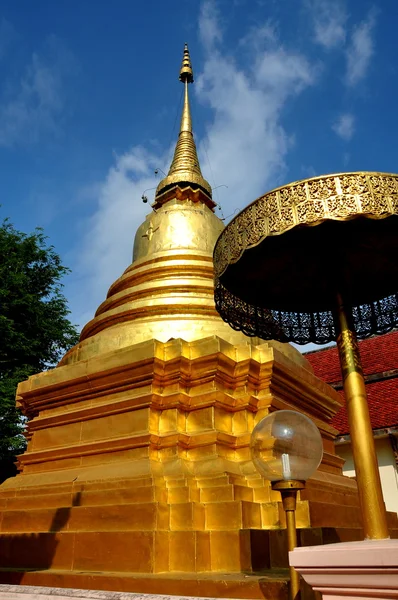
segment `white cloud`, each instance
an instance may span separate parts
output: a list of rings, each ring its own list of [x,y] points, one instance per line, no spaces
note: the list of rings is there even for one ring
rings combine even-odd
[[[338,0],[307,0],[306,7],[311,16],[314,33],[314,40],[323,47],[328,50],[344,45],[346,37],[346,27],[347,15],[344,4]]]
[[[218,11],[215,3],[210,1],[204,1],[201,5],[200,9],[199,26],[199,33],[201,41],[204,47],[208,49],[214,46],[215,43],[220,42],[222,38],[222,34],[218,20]]]
[[[353,27],[351,34],[349,36],[347,24],[348,16],[345,5],[344,0],[304,0],[306,9],[311,18],[314,34],[314,41],[328,50],[335,49],[344,49],[346,58],[346,64],[345,83],[351,87],[355,86],[366,76],[371,59],[374,53],[374,41],[373,36],[377,13],[376,9],[371,9],[365,19]]]
[[[251,32],[251,39],[257,49],[254,55],[248,38],[243,47],[256,57],[248,70],[241,69],[231,56],[226,56],[215,4],[206,0],[201,7],[199,25],[203,47],[207,51],[203,69],[190,93],[195,92],[199,101],[211,107],[213,116],[207,127],[207,137],[198,144],[202,169],[212,186],[227,184],[229,189],[221,188],[215,194],[216,202],[222,197],[223,212],[228,216],[238,206],[242,207],[261,193],[278,184],[286,171],[285,159],[292,137],[284,128],[281,121],[281,113],[287,101],[315,82],[316,68],[300,53],[286,49],[264,25]],[[149,211],[149,205],[142,205],[141,196],[144,190],[155,186],[158,182],[153,174],[155,168],[170,162],[170,148],[161,156],[141,147],[135,147],[125,154],[116,158],[105,179],[97,184],[98,198],[96,211],[86,226],[84,241],[73,269],[74,291],[70,294],[73,319],[82,325],[90,319],[98,305],[104,300],[107,289],[130,263],[134,236],[137,228]],[[206,171],[208,155],[211,165],[211,173]],[[84,310],[79,309],[80,298],[84,298]],[[242,55],[242,45],[237,44],[238,51]]]
[[[63,66],[69,61],[69,56],[55,36],[49,38],[42,53],[34,53],[31,58],[22,75],[12,82],[8,82],[6,89],[0,101],[0,145],[9,147],[18,144],[28,144],[38,142],[45,133],[57,134],[58,130],[58,122],[64,107],[62,79]]]
[[[356,85],[365,77],[370,64],[370,60],[374,53],[374,45],[373,32],[376,19],[375,10],[371,10],[366,19],[360,23],[354,28],[346,53],[347,68],[346,69],[346,84],[352,87]]]
[[[354,134],[355,128],[355,119],[353,115],[349,113],[345,113],[340,115],[337,119],[332,125],[332,130],[341,138],[346,141],[350,140]]]
[[[247,33],[240,39],[239,44],[240,46],[245,47],[252,51],[262,51],[265,44],[277,44],[278,38],[275,22],[274,24],[270,19],[263,24],[252,26]]]
[[[251,68],[240,68],[234,58],[225,54],[225,48],[221,48],[221,31],[213,11],[211,30],[216,33],[213,37],[213,45],[205,47],[208,51],[202,74],[198,78],[195,90],[200,101],[211,107],[214,117],[207,127],[207,139],[199,145],[202,151],[206,147],[213,172],[217,179],[216,184],[228,184],[228,190],[221,188],[219,192],[226,215],[238,207],[242,207],[262,193],[279,182],[286,169],[284,160],[290,143],[290,136],[283,127],[281,120],[281,112],[289,98],[295,96],[315,81],[317,70],[302,54],[285,48],[279,41],[270,23],[261,24],[243,38],[243,44],[250,53]],[[202,167],[206,173],[206,163],[202,158]],[[206,6],[214,4],[207,0]]]

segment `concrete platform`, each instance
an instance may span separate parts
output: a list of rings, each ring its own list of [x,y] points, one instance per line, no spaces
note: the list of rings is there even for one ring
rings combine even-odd
[[[55,588],[32,586],[20,586],[0,584],[0,599],[9,600],[68,600],[72,599],[109,600],[166,600],[170,599],[177,600],[217,600],[215,599],[203,599],[196,597],[184,597],[161,595],[142,594],[119,592],[90,590]]]
[[[31,597],[37,600],[48,599],[37,594],[45,590],[50,600],[69,598],[129,599],[151,599],[164,597],[181,598],[189,598],[196,592],[195,599],[202,598],[244,599],[288,600],[288,569],[266,570],[258,574],[228,573],[189,573],[159,574],[154,575],[131,573],[112,573],[88,572],[72,573],[65,571],[48,570],[30,571],[6,571],[0,569],[0,599],[14,600],[10,593],[20,593],[15,598],[27,600],[27,596],[23,594],[25,590],[39,590]],[[70,595],[72,591],[81,594],[76,596]],[[6,595],[2,594],[2,590],[7,590]]]

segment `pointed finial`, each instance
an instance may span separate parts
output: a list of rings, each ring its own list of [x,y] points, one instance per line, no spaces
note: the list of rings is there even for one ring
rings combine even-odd
[[[183,58],[179,78],[184,83],[184,100],[179,134],[172,162],[167,176],[161,180],[156,189],[155,202],[154,207],[158,206],[169,199],[173,195],[171,191],[177,187],[181,189],[191,188],[193,190],[199,191],[204,202],[213,209],[215,204],[211,198],[212,194],[211,187],[202,175],[192,130],[192,122],[189,99],[188,88],[188,83],[194,83],[193,72],[187,43],[185,44]]]
[[[179,76],[179,80],[183,82],[192,83],[194,82],[193,73],[188,46],[185,42],[182,63]]]

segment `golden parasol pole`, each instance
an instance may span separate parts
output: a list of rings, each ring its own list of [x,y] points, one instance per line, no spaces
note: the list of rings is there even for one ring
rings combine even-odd
[[[353,455],[361,510],[362,514],[365,539],[384,539],[389,537],[386,515],[386,511],[383,498],[380,477],[367,400],[365,385],[357,339],[353,325],[351,308],[344,301],[342,295],[337,294],[337,307],[334,315],[335,321],[337,344],[341,366]]]

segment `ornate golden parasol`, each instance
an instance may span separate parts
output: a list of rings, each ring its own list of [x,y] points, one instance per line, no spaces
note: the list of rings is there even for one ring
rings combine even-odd
[[[292,183],[269,192],[248,206],[227,226],[218,239],[214,253],[216,306],[221,315],[232,327],[252,336],[302,344],[312,342],[321,344],[337,340],[340,357],[365,536],[376,539],[388,537],[386,517],[359,353],[356,339],[387,332],[398,325],[398,175],[373,172],[361,172],[326,175]]]

